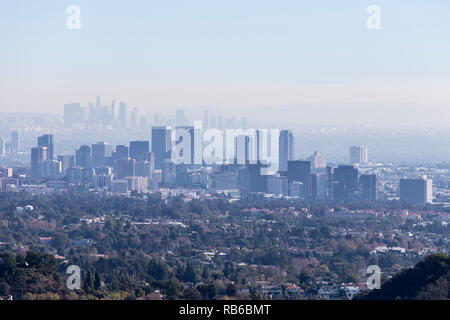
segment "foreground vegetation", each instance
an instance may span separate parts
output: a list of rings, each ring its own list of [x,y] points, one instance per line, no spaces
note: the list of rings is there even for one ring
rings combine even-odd
[[[370,209],[372,213],[363,217],[331,214],[343,208],[326,204],[309,204],[279,200],[245,199],[234,203],[223,197],[202,201],[179,198],[164,199],[159,196],[113,197],[79,192],[74,193],[34,196],[24,193],[0,194],[0,296],[13,295],[15,299],[265,299],[272,298],[295,299],[318,299],[322,286],[332,286],[339,289],[342,284],[364,287],[367,266],[375,264],[382,269],[384,281],[390,276],[415,264],[424,257],[419,252],[425,248],[434,248],[437,252],[445,247],[449,228],[432,215],[428,216],[424,225],[392,214],[397,208],[365,204],[356,204],[351,210]],[[81,268],[82,289],[73,291],[66,288],[66,269],[70,264]],[[413,294],[399,294],[400,298],[425,298],[435,284],[442,292],[445,279],[443,275],[422,284],[426,289]],[[372,252],[375,246],[402,247],[408,251],[378,253]],[[340,291],[334,298],[346,298],[345,293]],[[280,294],[270,293],[271,287],[280,289]],[[34,208],[22,211],[16,208],[28,206]],[[396,292],[384,297],[397,298]],[[380,298],[374,294],[368,298]]]

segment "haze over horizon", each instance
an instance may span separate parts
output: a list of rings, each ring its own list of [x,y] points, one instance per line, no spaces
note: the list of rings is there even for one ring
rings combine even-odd
[[[450,23],[447,18],[450,5],[437,0],[408,2],[376,1],[381,10],[381,30],[369,30],[366,25],[368,7],[373,1],[349,1],[342,3],[327,1],[327,6],[290,0],[275,4],[270,1],[229,1],[225,3],[206,1],[163,3],[155,1],[129,1],[126,5],[104,1],[41,1],[37,3],[21,0],[0,5],[0,35],[6,47],[0,53],[0,111],[61,113],[63,103],[80,102],[85,106],[99,94],[107,104],[114,99],[126,101],[130,106],[139,106],[141,115],[181,108],[192,111],[209,106],[221,108],[223,113],[235,109],[260,121],[273,120],[274,114],[282,121],[308,118],[308,122],[329,123],[346,125],[357,121],[375,125],[446,126],[444,119],[450,116],[450,96],[446,93],[450,83],[448,57],[450,53],[450,44],[444,41],[450,29]],[[81,30],[67,30],[67,7],[73,3],[81,7]]]

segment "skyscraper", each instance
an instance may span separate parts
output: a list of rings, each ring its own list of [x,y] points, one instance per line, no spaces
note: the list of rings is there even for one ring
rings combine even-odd
[[[318,183],[318,179],[317,174],[311,174],[307,177],[306,188],[306,199],[311,200],[313,200],[317,198]]]
[[[368,201],[376,201],[377,196],[376,179],[376,175],[361,175],[359,178],[360,194],[362,199]]]
[[[342,200],[347,199],[349,195],[358,191],[358,170],[352,166],[341,165],[334,169],[334,181],[337,185],[335,184],[335,198],[334,200]]]
[[[57,158],[57,159],[61,164],[61,169],[63,174],[66,175],[67,175],[69,169],[73,167],[74,167],[75,164],[73,155],[59,155]]]
[[[172,148],[171,141],[171,127],[163,126],[158,127],[152,127],[152,139],[151,144],[152,148],[152,152],[155,156],[155,169],[159,170],[162,169],[164,160],[171,158],[171,152]]]
[[[425,176],[418,179],[400,179],[400,200],[413,204],[424,205],[428,203],[432,203],[433,196],[432,195],[432,179],[430,179]]]
[[[41,168],[40,165],[42,161],[47,160],[48,151],[47,147],[33,147],[31,150],[31,169],[32,177],[37,178],[41,176],[40,172]]]
[[[0,156],[2,156],[6,153],[5,148],[5,142],[3,138],[1,136],[0,138]]]
[[[202,164],[202,148],[203,142],[201,132],[202,134],[201,128],[194,126],[177,126],[175,130],[176,130],[176,135],[178,139],[176,142],[177,144],[182,142],[182,136],[187,133],[189,136],[189,141],[184,145],[189,145],[189,150],[183,150],[183,154],[185,151],[189,155],[189,159],[182,158],[186,161],[182,162],[185,164]]]
[[[280,131],[279,142],[279,171],[287,171],[288,169],[288,161],[294,160],[294,137],[291,131],[287,130],[282,130]]]
[[[91,168],[91,148],[86,145],[82,145],[79,150],[76,151],[75,162],[76,162],[76,166],[84,168]]]
[[[114,99],[111,104],[111,105],[110,111],[111,121],[114,126],[116,123],[116,100]]]
[[[137,120],[138,118],[138,108],[136,107],[132,110],[130,120],[130,124],[131,128],[136,129],[138,126]]]
[[[251,164],[247,165],[248,171],[249,182],[248,187],[248,191],[251,192],[267,192],[268,186],[268,175],[263,175],[261,169],[266,166],[260,163],[256,163],[258,164]]]
[[[311,162],[311,167],[314,169],[321,169],[326,167],[326,163],[319,151],[315,151],[313,155],[307,159]]]
[[[106,158],[112,156],[112,145],[109,145],[104,142],[98,142],[97,144],[93,144],[92,147],[92,166],[93,168],[105,166],[106,164]]]
[[[233,117],[229,118],[226,118],[225,121],[225,129],[236,129],[236,119]]]
[[[248,126],[248,118],[244,117],[242,118],[241,119],[241,127],[243,130],[247,130]]]
[[[355,164],[364,164],[368,163],[368,147],[364,146],[351,146],[350,149],[350,163]]]
[[[116,148],[115,152],[112,153],[112,161],[113,161],[129,157],[129,149],[127,146],[121,145],[117,145]]]
[[[83,111],[81,107],[80,103],[72,103],[68,104],[64,104],[64,125],[69,127],[72,126],[77,123],[81,123],[83,120]]]
[[[182,126],[187,125],[187,121],[185,115],[185,110],[176,110],[176,125],[178,126]]]
[[[96,107],[93,103],[89,103],[88,115],[89,123],[92,125],[96,123],[98,118],[98,107]]]
[[[138,161],[149,161],[150,159],[150,142],[148,141],[131,141],[130,144],[129,154],[130,158],[132,158]]]
[[[127,104],[124,102],[120,101],[119,106],[119,111],[118,116],[119,124],[120,128],[126,128],[127,122]]]
[[[288,182],[290,185],[293,181],[307,183],[308,180],[311,173],[311,163],[308,161],[294,160],[296,161],[288,161],[287,166],[287,170]]]
[[[211,115],[210,117],[209,128],[214,128],[212,129],[216,128],[216,117],[215,115]]]
[[[11,151],[16,153],[20,151],[20,135],[18,130],[16,130],[11,132]]]
[[[209,113],[208,111],[204,111],[204,115],[203,128],[206,130],[210,128],[209,119]]]
[[[123,179],[127,177],[135,176],[136,165],[136,161],[135,159],[127,158],[123,158],[125,159],[120,159],[115,161],[114,167],[115,177],[117,179]]]
[[[50,160],[54,160],[54,136],[51,134],[48,134],[38,137],[38,147],[47,147],[48,149],[48,154],[47,159]]]
[[[251,140],[249,136],[245,135],[238,135],[235,139],[235,159],[234,163],[237,164],[248,164],[250,163],[251,155]]]
[[[147,177],[150,179],[151,179],[153,171],[153,165],[152,161],[146,161],[144,162],[136,162],[135,167],[135,174],[136,176]]]
[[[222,116],[218,116],[217,119],[217,129],[222,130],[224,130],[224,120]]]

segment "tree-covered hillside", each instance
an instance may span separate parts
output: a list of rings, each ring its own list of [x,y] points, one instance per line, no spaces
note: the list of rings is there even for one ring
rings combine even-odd
[[[368,300],[383,300],[406,299],[440,300],[445,299],[450,299],[450,257],[442,254],[435,254],[427,257],[421,261],[413,268],[407,269],[401,272],[383,284],[380,290],[374,290],[361,298]]]

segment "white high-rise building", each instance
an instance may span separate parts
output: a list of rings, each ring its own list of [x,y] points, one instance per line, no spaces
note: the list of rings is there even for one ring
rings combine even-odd
[[[368,147],[366,146],[351,146],[350,149],[350,163],[355,164],[364,164],[368,163]]]

